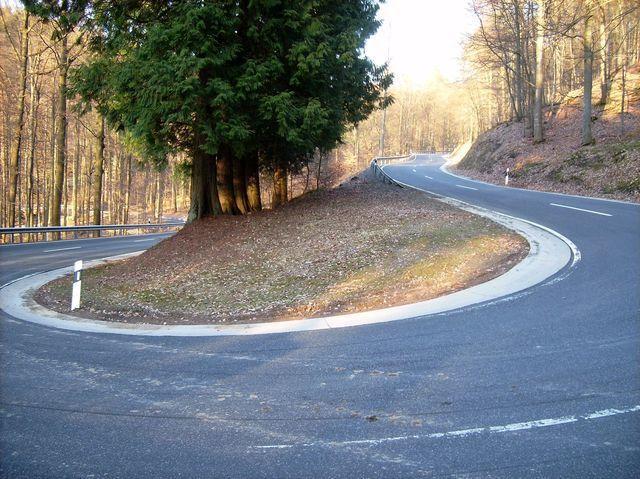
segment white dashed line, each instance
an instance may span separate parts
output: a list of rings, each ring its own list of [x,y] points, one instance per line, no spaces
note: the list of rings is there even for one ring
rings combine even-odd
[[[320,441],[305,443],[252,446],[256,449],[288,449],[298,447],[330,446],[375,445],[386,443],[413,440],[464,437],[475,435],[505,433],[560,425],[587,421],[640,411],[640,405],[620,409],[605,409],[582,415],[573,415],[508,424],[504,425],[481,427],[425,434],[419,434],[380,438],[339,441]]]
[[[456,184],[455,186],[466,189],[474,190],[476,191],[479,189],[471,187],[467,186],[461,185]]]
[[[140,242],[153,241],[157,238],[146,238],[148,239],[143,239],[135,240],[132,242]]]
[[[415,174],[416,170],[416,169],[412,169],[412,170]]]
[[[46,250],[42,251],[45,253],[54,252],[65,251],[70,250],[81,249],[80,245],[76,247],[71,247],[54,249]]]
[[[612,215],[610,214],[596,211],[574,207],[566,205],[558,204],[554,203],[550,203],[550,205],[565,208],[579,211],[586,212],[603,216],[611,217]]]
[[[433,179],[433,178],[427,175],[424,175],[425,178],[429,179]]]

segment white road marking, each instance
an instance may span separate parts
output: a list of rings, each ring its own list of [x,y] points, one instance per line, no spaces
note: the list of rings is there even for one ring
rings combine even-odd
[[[462,188],[473,190],[477,191],[478,189],[477,188],[461,185],[456,184],[455,186]]]
[[[132,242],[142,242],[149,241],[153,241],[157,238],[146,238],[148,239],[143,239],[135,240]]]
[[[573,415],[515,423],[503,425],[473,428],[426,434],[420,434],[370,439],[339,441],[322,441],[294,444],[280,444],[252,446],[256,449],[287,449],[297,447],[332,446],[365,445],[376,445],[391,442],[425,439],[433,439],[457,437],[465,437],[474,435],[503,433],[533,429],[592,420],[640,411],[640,405],[620,409],[605,409],[582,415]]]
[[[581,211],[599,215],[610,217],[613,216],[610,214],[596,211],[565,205],[553,203],[550,203],[550,205],[569,209]]]
[[[78,247],[71,247],[54,249],[46,250],[42,251],[45,253],[52,252],[56,252],[70,250],[81,249],[81,246],[76,246]]]
[[[424,175],[425,178],[429,179],[433,179],[433,178],[427,175]]]
[[[416,169],[412,169],[412,170],[415,174],[416,170]]]

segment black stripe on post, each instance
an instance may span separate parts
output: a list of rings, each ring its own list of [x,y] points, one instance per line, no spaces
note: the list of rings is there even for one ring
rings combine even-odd
[[[81,271],[75,271],[74,274],[73,282],[77,282],[80,281],[81,277]]]

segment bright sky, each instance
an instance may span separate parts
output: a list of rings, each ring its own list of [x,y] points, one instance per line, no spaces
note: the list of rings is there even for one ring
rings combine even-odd
[[[395,84],[400,85],[418,87],[423,84],[438,71],[449,80],[458,79],[459,69],[459,61],[462,52],[461,45],[465,35],[473,30],[477,21],[468,8],[469,0],[387,0],[381,5],[379,16],[383,23],[376,35],[369,40],[366,46],[366,54],[379,64],[385,62],[389,51],[391,71],[395,74]]]

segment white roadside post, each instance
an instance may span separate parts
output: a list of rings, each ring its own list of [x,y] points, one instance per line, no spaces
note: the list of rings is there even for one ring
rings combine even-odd
[[[507,167],[505,174],[505,178],[504,182],[505,186],[508,186],[509,178],[509,173],[510,169],[508,168]]]
[[[81,273],[83,264],[82,260],[79,260],[74,263],[74,272],[72,289],[71,310],[77,309],[80,307],[81,285]]]

